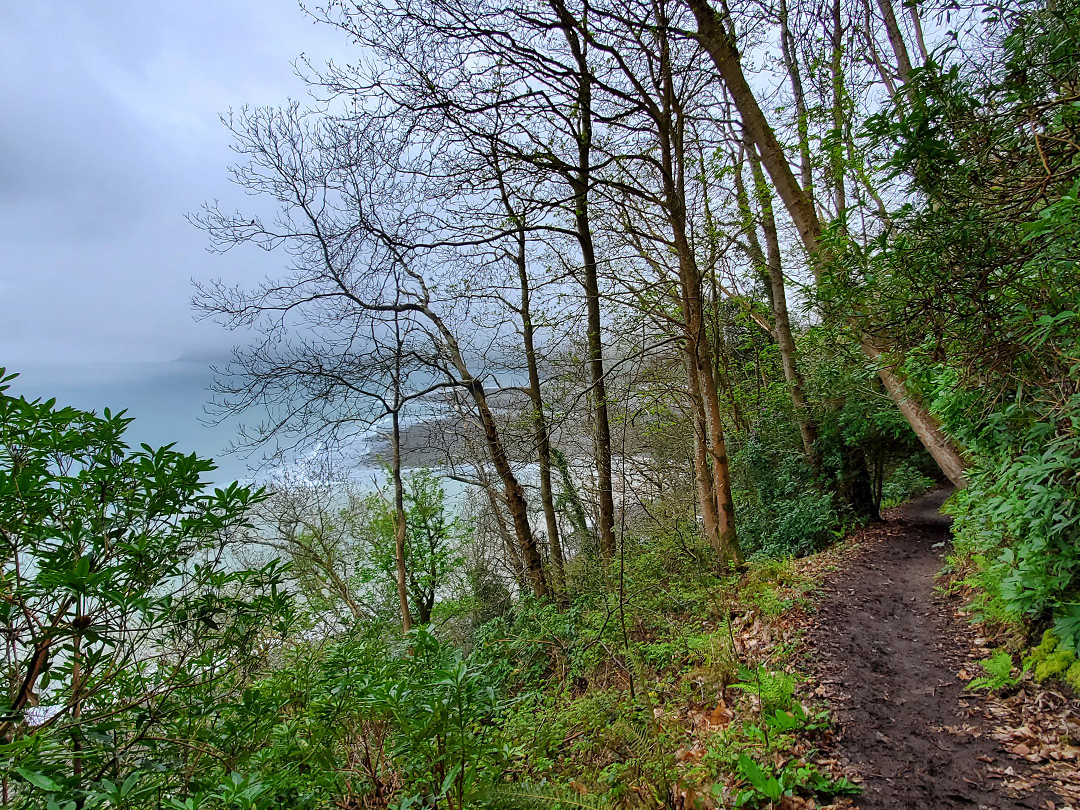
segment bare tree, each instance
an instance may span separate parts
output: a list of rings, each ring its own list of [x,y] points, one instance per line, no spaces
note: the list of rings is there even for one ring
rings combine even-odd
[[[365,1],[341,5],[321,18],[341,28],[380,56],[378,67],[365,70],[332,70],[320,72],[320,81],[333,92],[380,97],[386,105],[384,114],[411,120],[416,127],[454,131],[455,146],[467,152],[477,144],[490,144],[506,170],[529,171],[535,178],[528,182],[539,196],[532,201],[549,211],[546,220],[536,225],[552,235],[573,238],[579,255],[569,263],[584,291],[593,429],[601,553],[609,560],[615,555],[611,430],[606,389],[600,273],[591,207],[602,166],[596,166],[594,83],[587,38],[580,34],[588,15],[588,3],[574,10],[563,0],[552,0],[540,6],[463,3],[459,0],[439,0],[421,5]],[[573,227],[562,224],[562,216],[572,219]]]
[[[311,437],[313,423],[318,430],[354,430],[358,399],[365,407],[374,396],[366,371],[355,367],[355,353],[385,350],[386,324],[407,320],[413,340],[408,352],[411,361],[436,380],[403,396],[390,397],[397,404],[452,386],[468,392],[502,485],[534,591],[539,597],[548,595],[547,579],[529,522],[524,490],[514,473],[488,400],[484,379],[472,369],[452,322],[467,299],[454,304],[439,295],[454,266],[453,243],[440,242],[436,248],[425,241],[440,223],[423,208],[428,200],[421,186],[404,181],[397,169],[402,146],[390,136],[379,137],[378,121],[371,120],[362,144],[355,136],[357,121],[325,116],[312,121],[296,109],[248,112],[232,125],[238,151],[249,161],[234,172],[235,180],[250,192],[269,196],[282,208],[275,223],[210,208],[197,220],[223,249],[250,241],[268,248],[283,246],[292,260],[288,277],[250,291],[215,285],[204,286],[195,300],[198,307],[232,325],[259,323],[269,338],[248,351],[238,371],[240,383],[224,404],[233,408],[270,404],[285,409],[285,415],[264,427],[263,437],[290,429]],[[304,344],[303,363],[284,362],[277,344],[298,330],[314,336]],[[306,393],[300,408],[293,404],[298,387]],[[357,324],[376,324],[360,339]],[[396,364],[401,354],[395,346],[389,361]]]

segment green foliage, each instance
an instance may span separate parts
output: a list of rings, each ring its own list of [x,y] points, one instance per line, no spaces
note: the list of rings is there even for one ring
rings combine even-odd
[[[748,555],[769,556],[804,555],[820,548],[833,538],[833,530],[837,523],[837,516],[831,495],[814,487],[800,457],[789,455],[777,468],[775,460],[757,438],[750,438],[732,459],[740,477],[747,485],[736,513],[738,530],[744,550]]]
[[[782,598],[781,593],[801,592],[802,581],[794,572],[791,557],[759,558],[752,559],[748,564],[746,574],[739,580],[731,582],[731,587],[739,599],[765,617],[774,618],[780,615],[791,607],[793,603],[792,598]]]
[[[228,721],[228,727],[245,736],[234,743],[245,753],[247,771],[260,773],[265,797],[284,807],[314,807],[336,802],[360,801],[403,808],[424,803],[450,801],[457,807],[466,806],[500,776],[510,751],[493,721],[504,706],[485,667],[464,657],[460,649],[421,628],[394,642],[378,629],[347,635],[319,650],[299,649],[291,665],[280,667],[252,686]]]
[[[794,732],[816,731],[826,728],[828,724],[827,713],[823,712],[814,715],[808,714],[801,704],[793,702],[788,710],[778,708],[769,713],[763,713],[763,720],[769,729],[777,733],[784,734]]]
[[[996,691],[1012,687],[1019,683],[1020,678],[1012,676],[1013,662],[1012,654],[1004,650],[996,653],[988,659],[979,662],[986,675],[973,679],[968,683],[966,689],[975,690],[985,689],[991,691]]]
[[[935,481],[911,464],[904,461],[889,473],[883,484],[881,496],[881,508],[890,508],[904,503],[922,494],[935,485]]]
[[[500,785],[487,792],[485,799],[494,808],[522,808],[526,810],[609,810],[612,806],[601,797],[583,795],[573,789],[548,786],[540,786],[524,784]]]
[[[431,621],[441,589],[445,589],[448,578],[463,565],[461,555],[469,532],[447,508],[445,492],[440,479],[429,469],[425,468],[411,472],[403,478],[407,526],[406,543],[407,578],[411,609],[417,622],[425,625]],[[396,582],[395,539],[395,518],[392,500],[385,491],[367,496],[359,516],[373,535],[376,558],[382,563],[388,588]]]
[[[1034,422],[1021,433],[999,440],[995,453],[987,453],[982,463],[970,472],[968,488],[957,496],[950,508],[954,516],[954,532],[959,550],[980,559],[980,584],[1012,617],[1034,619],[1050,615],[1061,621],[1062,636],[1075,646],[1080,626],[1070,621],[1080,590],[1080,552],[1074,540],[1080,519],[1080,485],[1075,476],[1076,459],[1080,457],[1080,432],[1056,436],[1048,435],[1052,428],[1045,422]],[[1020,416],[1014,408],[991,422],[991,427],[1006,433],[1009,418]]]
[[[9,396],[0,371],[0,533],[5,541],[0,564],[0,587],[8,596],[0,609],[0,629],[10,645],[2,679],[12,686],[0,722],[0,770],[38,789],[19,796],[24,807],[44,807],[51,792],[81,803],[97,799],[128,807],[136,798],[179,787],[192,771],[185,766],[191,750],[171,741],[196,716],[211,723],[237,696],[243,682],[267,662],[297,619],[276,562],[256,570],[232,569],[220,554],[230,537],[248,527],[248,512],[262,495],[235,484],[209,492],[201,477],[214,468],[212,463],[167,447],[130,449],[122,439],[130,419],[106,410],[102,415]]]
[[[775,714],[776,711],[786,712],[792,708],[795,682],[791,674],[782,670],[772,671],[763,666],[754,671],[744,668],[740,670],[740,681],[731,685],[731,688],[756,695],[760,702],[760,709],[763,715]]]
[[[970,464],[967,489],[954,500],[956,546],[977,568],[969,582],[985,592],[978,607],[985,616],[1010,622],[1052,623],[1070,648],[1080,643],[1080,479],[1074,474],[1080,461],[1080,341],[1080,270],[1077,236],[1080,231],[1080,152],[1075,135],[1080,118],[1073,88],[1080,73],[1080,3],[1068,2],[1025,5],[1004,16],[988,11],[989,45],[972,59],[946,48],[913,76],[906,95],[867,123],[868,142],[890,160],[896,176],[910,183],[911,200],[876,242],[843,258],[833,279],[831,304],[860,313],[861,324],[904,349],[895,356],[911,386],[965,448]]]
[[[791,796],[799,792],[823,798],[829,798],[840,795],[857,795],[862,789],[845,778],[833,780],[818,771],[815,766],[790,759],[782,768],[765,770],[745,753],[739,756],[737,767],[738,773],[750,785],[736,793],[735,807],[776,807],[785,796]]]
[[[329,630],[359,623],[401,621],[396,584],[395,512],[392,492],[359,490],[350,481],[307,479],[276,481],[266,502],[257,509],[257,528],[239,542],[241,556],[251,547],[261,547],[288,560],[291,580],[310,614]],[[456,573],[463,567],[462,552],[469,539],[469,530],[447,507],[441,480],[429,469],[419,469],[404,476],[407,588],[413,619],[425,625],[436,618],[447,619],[472,607],[467,600],[455,600]]]

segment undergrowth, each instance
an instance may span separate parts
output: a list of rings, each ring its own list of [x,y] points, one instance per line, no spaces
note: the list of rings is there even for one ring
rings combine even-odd
[[[830,726],[826,713],[806,707],[796,697],[797,677],[786,660],[795,642],[786,617],[817,583],[789,558],[754,561],[742,572],[721,576],[701,573],[703,567],[670,548],[626,556],[621,610],[618,591],[602,596],[582,594],[564,614],[521,608],[483,628],[474,657],[500,669],[500,688],[513,697],[501,718],[506,738],[517,742],[505,765],[504,780],[515,785],[541,785],[539,793],[523,796],[524,806],[537,806],[547,795],[557,806],[659,808],[690,800],[685,807],[767,807],[784,796],[825,797],[852,793],[858,789],[848,781],[823,773],[811,763],[817,739]]]

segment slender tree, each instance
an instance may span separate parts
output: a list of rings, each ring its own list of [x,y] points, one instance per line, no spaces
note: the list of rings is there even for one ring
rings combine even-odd
[[[772,183],[798,230],[804,246],[819,268],[829,260],[822,240],[823,229],[814,207],[792,172],[785,153],[745,76],[733,33],[724,18],[715,12],[706,0],[685,0],[697,22],[694,38],[710,56],[741,117],[747,136],[753,144]],[[928,452],[934,457],[943,473],[959,488],[965,485],[964,471],[966,464],[958,447],[943,431],[940,421],[909,390],[903,379],[893,367],[883,362],[883,347],[876,346],[869,337],[862,337],[861,346],[867,357],[879,363],[878,373],[890,395]]]

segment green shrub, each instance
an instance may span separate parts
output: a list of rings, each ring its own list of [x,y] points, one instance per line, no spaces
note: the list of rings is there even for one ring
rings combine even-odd
[[[749,555],[768,557],[803,556],[823,547],[834,537],[833,530],[838,521],[831,494],[807,488],[797,494],[777,498],[767,503],[748,503],[737,513],[740,534],[745,552]]]
[[[1056,435],[1052,423],[1031,420],[1037,416],[1011,408],[995,415],[1001,431],[1006,431],[1015,419],[1031,422],[1019,435],[1011,434],[969,472],[969,486],[948,506],[954,517],[953,529],[958,549],[982,561],[978,583],[1009,617],[1026,620],[1055,619],[1059,636],[1072,648],[1080,642],[1080,622],[1075,605],[1080,597],[1080,544],[1076,543],[1080,519],[1080,479],[1075,473],[1080,453],[1080,434],[1069,432]]]
[[[919,495],[934,486],[935,481],[915,468],[911,463],[903,462],[890,472],[883,484],[881,494],[881,508],[890,508],[903,503]]]

